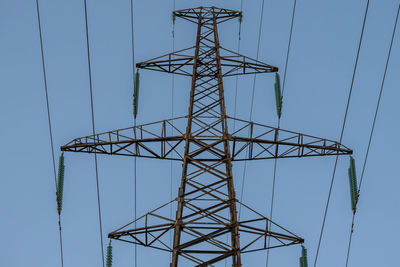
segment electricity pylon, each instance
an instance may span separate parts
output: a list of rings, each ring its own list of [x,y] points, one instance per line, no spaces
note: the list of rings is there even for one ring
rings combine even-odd
[[[278,68],[249,58],[221,47],[219,41],[217,28],[218,24],[242,16],[241,12],[215,7],[199,7],[175,11],[174,16],[197,24],[196,42],[194,46],[143,62],[137,64],[138,68],[153,70],[191,77],[190,103],[187,116],[181,117],[114,131],[78,138],[61,147],[62,151],[80,152],[141,157],[182,161],[182,176],[177,198],[109,234],[110,238],[155,248],[172,253],[170,266],[213,266],[227,259],[232,267],[242,266],[241,256],[243,253],[303,243],[303,239],[274,223],[264,216],[238,201],[235,195],[232,170],[232,161],[353,154],[351,150],[337,142],[271,127],[226,116],[223,77],[248,74],[277,72]],[[171,218],[163,210],[170,205],[176,206],[176,216]],[[227,130],[234,120],[236,128],[234,132]],[[173,231],[173,240],[167,241],[169,231]],[[241,205],[242,216],[238,216],[238,209]],[[270,229],[270,224],[274,226],[275,232]]]

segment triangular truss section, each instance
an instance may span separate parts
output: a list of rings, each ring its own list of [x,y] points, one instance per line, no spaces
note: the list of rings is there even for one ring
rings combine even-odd
[[[190,8],[181,10],[174,11],[173,14],[176,16],[184,19],[194,23],[198,23],[199,19],[206,22],[210,22],[215,15],[216,24],[218,24],[227,21],[231,19],[238,18],[242,16],[241,12],[224,8],[210,7],[198,7],[194,8]]]
[[[223,257],[229,258],[233,252],[229,242],[231,229],[229,217],[224,208],[228,205],[227,201],[223,202],[201,209],[192,206],[183,218],[181,243],[178,249],[180,254],[188,261],[200,265],[214,260]],[[177,201],[173,200],[114,231],[108,234],[109,238],[140,245],[155,248],[163,251],[172,252],[171,236],[178,222],[173,218],[171,218],[171,210],[176,209]],[[235,201],[242,214],[242,219],[238,221],[240,240],[240,249],[242,254],[245,253],[269,249],[303,243],[303,239],[270,220],[261,214],[236,200]],[[212,256],[208,254],[213,251]],[[267,228],[270,227],[275,231]]]
[[[188,48],[171,53],[139,63],[135,66],[139,68],[188,76],[192,77],[193,66],[195,62],[194,52],[195,47]],[[248,74],[263,73],[276,72],[278,68],[251,58],[242,55],[230,50],[220,47],[220,54],[222,73],[223,77]],[[204,71],[199,71],[198,75],[201,77],[213,77],[211,73],[206,70],[213,67],[216,51],[208,46],[204,45],[199,47],[201,59],[198,59],[197,64],[198,67],[206,66]]]
[[[351,155],[353,151],[339,142],[291,131],[281,129],[248,121],[232,118],[227,118],[231,125],[235,124],[235,131],[231,133],[230,137],[232,152],[232,161],[267,159],[278,158],[290,158],[318,156],[341,155]]]
[[[60,148],[65,151],[93,153],[163,159],[183,160],[185,133],[187,117],[176,118],[98,134],[77,138]],[[277,158],[287,158],[352,154],[352,150],[338,142],[301,133],[281,129],[253,122],[227,117],[227,121],[230,128],[235,123],[235,131],[228,135],[230,143],[232,161],[253,160]],[[221,124],[221,118],[216,117],[210,119],[210,123],[204,123],[204,120],[193,118],[193,131],[189,139],[193,141],[192,151],[197,150],[197,155],[202,154],[202,158],[208,160],[220,160],[223,156],[223,139],[217,125]]]
[[[148,158],[153,158],[175,160],[183,160],[182,150],[184,145],[183,142],[184,128],[187,120],[184,116],[172,119],[165,120],[117,130],[76,138],[60,148],[63,151],[91,153],[127,156],[134,156]]]

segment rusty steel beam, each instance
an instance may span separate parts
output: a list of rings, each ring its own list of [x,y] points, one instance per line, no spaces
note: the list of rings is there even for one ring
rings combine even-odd
[[[187,120],[187,116],[174,119],[133,127],[77,138],[61,147],[61,151],[92,153],[162,159],[177,160],[183,161],[185,136],[184,130],[176,124]],[[338,142],[291,131],[281,129],[243,120],[227,117],[228,122],[235,120],[239,129],[226,136],[230,143],[232,161],[254,160],[280,158],[294,158],[339,155],[350,155],[353,151]],[[215,148],[225,139],[219,136],[211,135],[207,136],[203,134],[204,128],[200,128],[195,137],[191,136],[189,140],[193,142],[198,150],[197,155],[207,152],[213,153],[214,157],[205,157],[201,160],[215,161],[221,159],[224,155],[222,151]],[[213,125],[205,124],[206,131],[217,130]],[[176,135],[169,135],[173,129]]]
[[[177,17],[179,17],[194,23],[197,24],[200,17],[204,23],[213,23],[214,17],[217,24],[224,22],[231,19],[238,18],[242,16],[242,12],[227,9],[223,8],[211,7],[198,7],[196,8],[191,8],[175,11],[172,13]]]
[[[192,77],[191,68],[193,68],[194,60],[193,52],[196,47],[191,47],[189,48],[174,52],[152,59],[142,62],[136,64],[137,68],[182,75]],[[277,72],[278,68],[274,66],[258,61],[242,55],[230,50],[220,47],[222,53],[219,57],[223,77],[226,77],[239,75],[254,74]],[[206,65],[210,65],[209,61],[215,56],[213,54],[201,55],[202,57],[200,64]],[[212,72],[206,72],[198,75],[204,77],[212,77],[216,74]],[[204,54],[209,51],[203,51]]]
[[[194,206],[184,218],[186,221],[182,223],[184,233],[188,233],[193,237],[175,248],[187,255],[191,255],[193,260],[201,262],[202,260],[192,254],[219,254],[219,256],[210,259],[202,264],[206,263],[220,257],[225,258],[224,255],[231,258],[235,251],[229,249],[231,245],[217,238],[232,231],[232,226],[227,218],[218,217],[218,212],[226,208],[231,204],[229,200],[204,209]],[[109,238],[153,248],[169,252],[173,252],[174,248],[168,244],[169,233],[174,231],[175,223],[174,219],[168,217],[169,204],[177,204],[178,200],[176,199],[152,211],[122,227],[110,233]],[[241,203],[235,199],[236,205],[248,210],[251,214],[252,219],[238,221],[238,232],[243,238],[240,249],[240,253],[245,253],[303,243],[304,240]],[[202,249],[187,249],[203,242],[205,242],[220,249],[215,251]],[[215,214],[214,223],[203,223],[200,219]],[[200,194],[196,199],[190,198],[186,198],[186,202],[190,203],[203,197]],[[267,238],[271,238],[274,241],[267,248]],[[271,231],[268,227],[269,223],[275,227],[275,231]],[[139,225],[135,228],[132,228],[135,224]]]

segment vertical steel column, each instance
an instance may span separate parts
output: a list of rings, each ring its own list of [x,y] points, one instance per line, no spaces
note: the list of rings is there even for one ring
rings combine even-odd
[[[232,173],[232,168],[226,118],[226,111],[224,97],[221,62],[219,50],[220,46],[217,28],[217,17],[214,8],[212,8],[212,17],[207,19],[203,17],[202,9],[198,15],[198,19],[196,44],[190,98],[189,111],[185,140],[185,151],[182,174],[181,185],[179,189],[178,204],[176,215],[176,223],[174,231],[173,251],[172,260],[170,266],[177,267],[182,247],[187,248],[192,247],[201,243],[214,242],[216,237],[225,233],[230,234],[230,243],[226,252],[215,252],[217,256],[199,265],[204,266],[221,261],[228,257],[232,257],[232,265],[235,267],[241,267],[239,235],[235,194]],[[222,199],[214,195],[215,200],[219,202],[221,207],[219,210],[229,210],[229,224],[222,223],[215,225],[210,225],[198,233],[199,237],[194,237],[189,241],[181,245],[181,236],[186,223],[183,220],[183,215],[185,208],[185,198],[187,182],[193,178],[188,177],[188,167],[192,160],[196,161],[194,154],[190,152],[190,143],[198,140],[199,136],[192,136],[192,125],[193,119],[203,122],[208,130],[214,130],[217,128],[221,133],[220,140],[214,143],[208,144],[208,150],[216,149],[219,143],[223,143],[223,154],[217,163],[201,162],[206,173],[208,168],[212,169],[219,165],[224,166],[225,171],[223,181],[220,187],[227,191],[227,199]],[[198,109],[219,108],[218,114],[214,115],[218,122],[207,125],[208,121],[197,112],[193,113],[195,105]],[[202,103],[202,97],[198,97],[200,90],[205,95],[212,95],[213,91],[218,98],[214,103]],[[208,250],[197,250],[198,253],[213,254]],[[206,211],[204,217],[210,217],[218,216],[213,213],[209,214]],[[211,182],[203,186],[209,188],[215,188]],[[215,232],[210,233],[205,230],[215,230]],[[208,74],[206,78],[201,75],[205,73]],[[204,26],[205,32],[201,32]],[[212,194],[208,192],[209,194],[212,198]],[[202,88],[206,85],[206,89]]]
[[[189,107],[185,141],[185,151],[182,170],[182,174],[181,185],[178,191],[178,204],[176,214],[176,225],[174,231],[173,249],[171,267],[178,267],[178,247],[180,243],[181,232],[182,228],[182,217],[185,198],[184,194],[185,194],[186,181],[188,165],[188,159],[189,149],[190,143],[189,138],[191,135],[191,130],[193,114],[194,92],[195,92],[197,75],[197,64],[199,56],[200,41],[201,33],[202,21],[202,17],[200,13],[198,20],[195,55],[194,61],[192,78]]]
[[[225,163],[227,175],[227,182],[230,205],[230,212],[231,234],[231,240],[234,254],[232,256],[233,266],[236,267],[236,266],[240,267],[241,265],[240,247],[236,203],[236,199],[233,180],[232,169],[232,165],[230,155],[230,150],[228,138],[228,131],[226,119],[226,109],[225,104],[223,83],[221,63],[219,50],[220,46],[218,34],[217,23],[215,11],[213,7],[213,18],[214,38],[216,54],[217,68],[218,85],[219,93],[219,98],[221,102],[220,107],[221,116],[223,127],[224,153],[225,151]]]

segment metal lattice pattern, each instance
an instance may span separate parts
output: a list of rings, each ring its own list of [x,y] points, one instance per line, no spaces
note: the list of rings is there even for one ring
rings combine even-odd
[[[62,151],[93,153],[162,159],[183,160],[185,132],[187,117],[181,117],[162,121],[98,134],[77,138],[62,147]],[[228,135],[231,149],[231,160],[236,161],[262,159],[306,157],[316,156],[343,155],[352,155],[352,150],[335,141],[286,130],[276,128],[252,122],[227,117],[228,126],[235,122],[237,130]],[[206,141],[218,142],[222,140],[221,136],[211,134],[207,136],[196,136],[196,145],[200,151],[207,149]],[[211,160],[221,154],[217,154],[212,157],[203,158],[205,160]],[[203,127],[199,127],[198,132],[206,129]],[[173,131],[175,135],[170,135]]]
[[[196,44],[192,47],[137,64],[138,68],[191,76],[189,112],[187,116],[74,139],[60,149],[64,151],[117,155],[176,160],[182,161],[182,173],[178,196],[172,201],[134,221],[110,233],[109,237],[114,239],[167,251],[172,253],[170,267],[185,266],[215,266],[227,259],[230,266],[238,267],[242,265],[241,255],[248,252],[303,243],[303,239],[274,223],[267,218],[241,203],[236,199],[233,181],[232,161],[352,154],[351,150],[337,142],[228,117],[226,113],[223,82],[223,77],[240,74],[277,72],[278,68],[246,57],[222,48],[219,43],[217,25],[222,22],[242,16],[240,12],[212,7],[208,8],[198,7],[173,12],[176,16],[197,24]],[[169,215],[170,205],[176,208],[176,216],[171,219]],[[228,128],[233,121],[237,127],[235,132],[229,133]],[[242,207],[242,219],[238,219],[238,206]],[[173,231],[173,241],[171,245],[167,237]],[[267,228],[272,224],[277,233]]]

